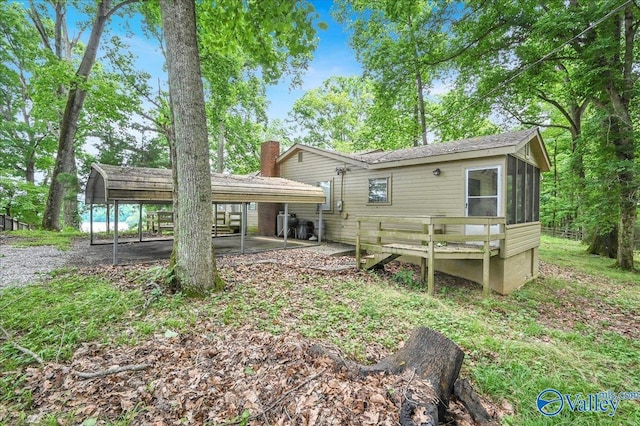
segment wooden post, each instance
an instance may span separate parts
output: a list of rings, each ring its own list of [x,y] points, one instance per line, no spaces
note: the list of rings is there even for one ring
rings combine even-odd
[[[360,250],[361,244],[361,235],[360,237],[361,224],[360,219],[356,219],[356,247],[355,251],[356,257],[356,265],[358,269],[362,269],[361,258],[361,254]]]
[[[434,295],[434,265],[435,251],[435,247],[433,239],[434,229],[434,225],[431,220],[428,226],[429,233],[428,246],[428,292],[430,295]]]
[[[380,246],[382,245],[382,239],[380,233],[382,230],[382,223],[380,220],[377,225],[378,234],[376,240],[376,244]]]
[[[427,271],[427,259],[421,256],[420,263],[421,270],[421,274],[420,278],[423,284],[426,280],[427,281],[426,277]],[[428,226],[424,224],[423,224],[422,229],[422,233],[427,235],[428,231]],[[428,245],[428,240],[424,240],[420,242],[422,243],[421,244],[427,243]]]
[[[483,258],[483,297],[487,297],[490,292],[490,288],[489,284],[490,278],[490,240],[491,230],[490,219],[488,219],[485,225],[485,236]]]
[[[218,204],[216,203],[214,203],[214,237],[217,237],[218,227]]]

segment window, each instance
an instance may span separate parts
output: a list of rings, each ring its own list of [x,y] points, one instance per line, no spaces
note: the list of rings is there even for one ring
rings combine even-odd
[[[472,169],[467,169],[467,216],[497,216],[499,209],[499,200],[500,200],[498,188],[499,174],[499,167],[494,168]]]
[[[507,158],[507,223],[510,224],[535,222],[539,220],[540,170],[533,165],[511,156]]]
[[[299,151],[297,156],[298,162],[303,162],[303,152],[301,151]]]
[[[257,210],[257,203],[255,202],[250,202],[248,205],[248,210]]]
[[[368,203],[390,203],[389,188],[389,177],[383,177],[381,178],[370,178],[368,181]]]
[[[325,203],[320,205],[321,210],[324,211],[330,211],[332,210],[331,187],[331,181],[329,180],[330,181],[325,181],[317,182],[317,186],[321,188],[324,191],[326,199]]]

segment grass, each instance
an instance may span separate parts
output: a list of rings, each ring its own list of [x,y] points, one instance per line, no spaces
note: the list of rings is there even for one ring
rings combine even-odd
[[[98,341],[102,343],[113,343],[120,337],[120,332],[133,315],[135,309],[144,303],[141,293],[136,291],[123,292],[115,288],[106,280],[91,276],[77,275],[71,272],[56,277],[47,283],[5,290],[0,293],[0,325],[11,332],[14,338],[23,346],[30,348],[45,360],[58,362],[68,360],[78,345],[84,342]],[[0,369],[4,371],[13,370],[32,361],[28,356],[18,351],[6,342],[0,352]]]
[[[471,380],[478,391],[498,405],[511,405],[514,411],[502,419],[506,425],[570,424],[593,425],[607,424],[640,425],[640,401],[622,401],[613,419],[603,414],[569,412],[566,408],[558,417],[545,418],[536,410],[536,398],[543,389],[553,388],[565,393],[582,395],[603,391],[640,391],[640,341],[621,334],[610,322],[626,318],[637,327],[640,302],[639,275],[611,268],[612,261],[585,255],[583,246],[570,241],[544,237],[540,252],[542,261],[571,269],[564,275],[542,277],[507,296],[494,295],[483,300],[480,286],[475,290],[457,286],[441,287],[437,297],[428,296],[424,289],[405,283],[411,277],[397,276],[395,281],[380,278],[356,280],[300,275],[293,278],[272,278],[263,284],[234,286],[231,291],[217,294],[204,301],[196,301],[177,296],[153,294],[153,303],[147,312],[139,312],[144,300],[140,292],[119,290],[104,279],[68,273],[41,285],[0,292],[0,322],[22,345],[35,351],[47,361],[66,361],[82,342],[95,341],[111,345],[132,344],[157,332],[168,330],[186,332],[197,326],[199,317],[213,318],[221,326],[247,326],[277,334],[297,331],[306,337],[335,343],[347,356],[368,363],[367,347],[379,347],[393,352],[414,327],[423,326],[434,328],[455,341],[466,353],[461,375]],[[20,390],[20,372],[31,360],[6,342],[0,348],[0,403],[15,407],[28,415],[32,396]],[[586,308],[603,311],[603,319],[583,315]],[[117,419],[116,424],[127,424],[136,414],[132,413],[127,419]]]
[[[53,246],[61,250],[68,250],[71,246],[74,238],[85,236],[82,232],[70,229],[66,229],[59,232],[55,232],[39,230],[22,230],[5,232],[5,234],[14,238],[10,238],[6,241],[10,245],[18,247],[47,246]]]
[[[542,243],[541,252],[543,259],[560,266],[575,268],[585,273],[618,281],[626,281],[631,280],[635,282],[639,279],[637,275],[630,274],[615,267],[615,260],[586,253],[586,246],[578,241],[556,238],[542,235]],[[634,251],[634,260],[637,269],[640,269],[640,251]]]

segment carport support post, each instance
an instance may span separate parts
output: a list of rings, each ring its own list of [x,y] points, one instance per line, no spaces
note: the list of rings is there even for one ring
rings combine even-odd
[[[287,239],[289,230],[288,227],[288,203],[284,203],[284,213],[283,228],[284,244],[284,248],[287,248]]]
[[[90,232],[90,245],[93,245],[93,204],[91,201],[90,206],[90,224],[89,228]]]
[[[243,203],[242,216],[242,222],[241,226],[243,229],[243,235],[247,236],[247,232],[248,208],[248,203],[244,202],[246,203]]]
[[[319,209],[318,232],[318,244],[321,244],[322,242],[322,221],[323,223],[322,216],[322,205],[319,205]]]
[[[139,242],[142,242],[142,203],[140,203],[139,206],[139,219],[138,226]]]
[[[106,202],[106,235],[108,235],[110,230],[110,206],[108,202]]]
[[[242,202],[242,211],[241,224],[240,231],[241,235],[240,248],[240,254],[244,254],[245,237],[246,227],[246,212],[247,210],[246,203]]]
[[[118,213],[119,202],[116,199],[114,202],[114,227],[113,250],[113,265],[117,265],[118,263]]]

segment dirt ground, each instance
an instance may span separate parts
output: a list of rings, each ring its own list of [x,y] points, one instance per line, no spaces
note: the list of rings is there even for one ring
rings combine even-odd
[[[315,342],[294,332],[275,336],[250,326],[221,326],[210,317],[200,317],[190,332],[157,334],[135,345],[106,345],[96,342],[83,344],[67,363],[49,362],[25,370],[25,386],[33,395],[32,409],[27,416],[28,424],[37,424],[53,413],[75,413],[75,421],[82,420],[84,424],[104,424],[106,418],[114,421],[132,415],[131,425],[208,424],[276,424],[287,425],[374,424],[397,425],[400,402],[409,388],[416,391],[428,385],[415,377],[377,375],[358,377],[335,367],[327,358],[315,358],[308,348]],[[332,244],[312,245],[286,250],[272,250],[282,245],[282,240],[254,240],[250,250],[262,250],[258,253],[234,255],[233,239],[228,238],[224,249],[219,245],[219,267],[226,272],[230,283],[252,285],[259,289],[269,284],[259,277],[289,274],[295,279],[301,271],[312,281],[334,275],[346,278],[363,276],[355,267],[352,247]],[[144,267],[138,263],[162,261],[170,256],[172,241],[158,241],[120,245],[120,257],[137,265],[111,266],[113,245],[89,245],[87,240],[75,241],[72,251],[67,253],[67,265],[79,266],[77,273],[107,276],[118,286],[135,286],[126,278],[129,269]],[[448,413],[451,424],[466,426],[474,423],[460,401],[451,400]],[[381,359],[391,353],[385,349],[374,345],[368,349],[367,358]],[[18,412],[4,412],[0,406],[0,420],[17,420]],[[499,416],[497,407],[486,406],[492,414]]]

